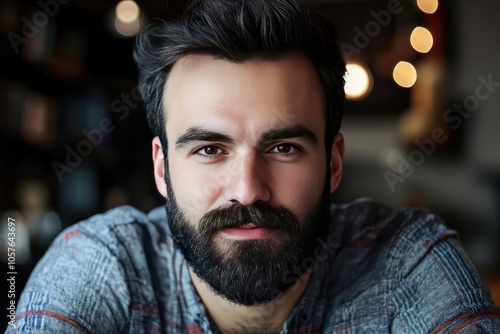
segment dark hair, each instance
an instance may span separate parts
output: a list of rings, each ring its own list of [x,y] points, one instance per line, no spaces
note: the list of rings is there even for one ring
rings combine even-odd
[[[311,59],[320,80],[324,92],[326,115],[326,147],[330,147],[333,137],[339,130],[342,118],[345,95],[344,88],[345,63],[336,44],[336,32],[332,23],[319,13],[302,7],[294,0],[198,0],[192,2],[183,15],[166,22],[157,19],[144,27],[137,37],[134,58],[139,68],[139,90],[144,102],[148,121],[154,135],[160,136],[163,145],[166,146],[165,122],[162,100],[164,86],[171,68],[178,59],[189,54],[205,54],[235,62],[242,62],[253,59],[271,60],[283,57],[286,53],[296,51],[304,53]]]

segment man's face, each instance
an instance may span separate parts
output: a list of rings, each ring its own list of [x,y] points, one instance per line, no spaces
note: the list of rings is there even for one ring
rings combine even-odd
[[[267,296],[274,290],[287,289],[293,281],[284,282],[283,271],[290,270],[306,256],[325,223],[326,215],[325,208],[330,189],[336,187],[341,172],[340,161],[335,162],[335,171],[327,160],[325,141],[325,121],[322,90],[313,66],[305,55],[291,54],[279,60],[235,63],[205,55],[189,55],[176,62],[168,78],[164,94],[168,148],[167,183],[163,179],[162,152],[153,152],[157,182],[160,192],[168,198],[167,209],[174,238],[194,271],[220,294],[236,302],[248,305],[262,303],[276,297]],[[239,279],[233,289],[241,289],[241,280],[251,276],[256,285],[247,287],[249,292],[236,291],[225,293],[232,281]],[[264,295],[247,295],[258,286],[262,287],[267,283],[274,284]],[[333,148],[343,150],[341,140],[337,140]],[[342,159],[335,152],[331,159]],[[333,169],[332,180],[327,178]]]

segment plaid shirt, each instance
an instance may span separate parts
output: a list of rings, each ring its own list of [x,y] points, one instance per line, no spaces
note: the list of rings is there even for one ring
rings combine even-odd
[[[316,261],[308,288],[284,325],[280,333],[500,333],[500,311],[492,302],[488,289],[459,244],[456,233],[442,224],[439,219],[427,211],[408,209],[394,210],[374,201],[362,199],[349,204],[332,206],[330,235],[317,239]],[[163,208],[159,208],[146,215],[131,207],[120,207],[75,225],[61,233],[33,272],[20,299],[15,323],[7,328],[6,333],[219,333],[209,319],[206,311],[192,284],[186,263],[181,253],[174,247]],[[239,320],[255,324],[260,317]]]

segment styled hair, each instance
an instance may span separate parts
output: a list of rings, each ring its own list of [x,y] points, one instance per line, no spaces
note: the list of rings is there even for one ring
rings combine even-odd
[[[166,152],[165,113],[162,100],[164,87],[169,73],[177,60],[189,54],[205,54],[237,63],[253,60],[277,60],[291,52],[300,52],[310,57],[322,86],[324,98],[326,127],[326,145],[330,148],[334,136],[339,130],[342,119],[345,96],[344,87],[345,62],[340,53],[336,40],[336,31],[332,22],[320,13],[300,6],[296,0],[195,0],[188,7],[183,15],[167,21],[155,20],[144,27],[138,35],[134,52],[134,58],[138,66],[139,76],[139,89],[146,110],[148,122],[154,135],[159,136]]]

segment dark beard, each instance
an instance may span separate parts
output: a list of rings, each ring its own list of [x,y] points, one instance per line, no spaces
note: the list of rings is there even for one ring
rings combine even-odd
[[[177,204],[167,172],[166,182],[168,191],[166,205],[168,221],[175,245],[182,251],[187,262],[199,278],[208,284],[216,294],[239,305],[256,306],[275,300],[291,287],[309,267],[303,265],[304,258],[313,257],[313,251],[317,246],[316,239],[326,232],[329,198],[329,193],[325,186],[324,192],[316,206],[309,211],[304,222],[299,222],[298,218],[289,210],[283,207],[275,207],[262,203],[245,206],[238,204],[218,208],[206,213],[195,226],[187,221],[184,214]],[[239,227],[250,222],[259,227],[275,228],[273,237],[259,240],[227,240],[216,236],[217,232],[224,228]]]

